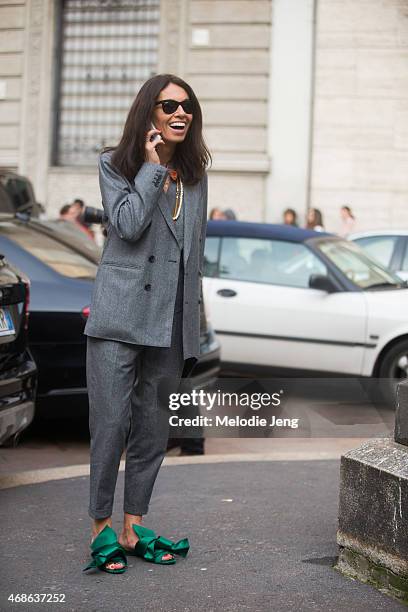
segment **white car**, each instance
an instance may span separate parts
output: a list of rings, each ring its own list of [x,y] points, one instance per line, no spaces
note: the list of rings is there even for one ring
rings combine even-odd
[[[379,264],[354,243],[330,234],[299,229],[290,226],[227,221],[209,221],[205,249],[204,278],[203,287],[211,321],[221,342],[221,357],[224,370],[243,371],[257,370],[256,366],[265,366],[270,369],[347,375],[354,377],[378,377],[388,379],[390,391],[395,392],[393,380],[408,377],[408,289],[402,280]]]
[[[372,230],[374,231],[360,232],[351,234],[348,238],[356,243],[384,266],[397,274],[404,280],[408,280],[408,230]]]

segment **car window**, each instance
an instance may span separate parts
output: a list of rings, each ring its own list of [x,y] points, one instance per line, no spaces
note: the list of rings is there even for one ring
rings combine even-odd
[[[219,276],[223,278],[304,288],[309,287],[309,279],[312,274],[327,274],[327,267],[303,244],[268,239],[223,237],[221,247]]]
[[[408,239],[406,239],[405,243],[405,254],[402,262],[401,269],[403,271],[408,271]]]
[[[374,288],[388,285],[397,288],[401,286],[401,279],[380,264],[356,244],[352,241],[340,240],[319,241],[318,247],[332,262],[335,266],[339,268],[348,279],[356,285],[363,289]]]
[[[203,275],[209,277],[213,277],[217,275],[218,267],[218,258],[220,239],[217,237],[207,237],[205,243],[205,247],[204,256]]]
[[[6,192],[9,198],[9,204],[6,210],[10,210],[10,202],[11,204],[11,210],[14,211],[20,210],[22,211],[33,206],[35,203],[34,194],[30,182],[23,177],[12,175],[2,175],[1,179],[2,186]]]
[[[14,242],[60,274],[72,278],[81,278],[94,279],[96,275],[97,266],[79,253],[67,246],[52,238],[34,230],[27,225],[8,222],[0,223],[0,234],[6,237]]]
[[[374,258],[385,267],[389,267],[394,249],[399,236],[372,236],[370,237],[363,237],[355,240],[355,242]]]

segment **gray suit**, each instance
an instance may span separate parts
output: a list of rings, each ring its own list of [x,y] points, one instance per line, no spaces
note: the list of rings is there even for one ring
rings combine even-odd
[[[90,515],[98,520],[111,515],[118,468],[122,452],[127,447],[126,462],[124,511],[131,514],[146,514],[155,480],[166,450],[168,434],[168,393],[176,391],[187,359],[195,360],[199,354],[200,287],[207,214],[207,175],[195,186],[184,186],[184,218],[176,220],[185,224],[177,230],[171,215],[171,206],[162,188],[168,171],[159,164],[144,163],[133,182],[127,180],[110,165],[110,152],[100,156],[99,169],[102,202],[108,220],[107,237],[96,277],[89,316],[84,332],[87,336],[87,380],[89,400],[91,443]],[[166,383],[163,395],[162,382]]]
[[[180,258],[180,247],[163,186],[167,173],[166,167],[156,164],[145,162],[132,183],[120,175],[110,166],[110,153],[103,153],[99,164],[102,201],[108,220],[108,234],[95,281],[90,312],[84,333],[91,336],[150,346],[169,347],[171,342],[171,332]],[[183,352],[185,360],[199,355],[200,290],[207,215],[207,174],[198,185],[184,187],[184,285]]]

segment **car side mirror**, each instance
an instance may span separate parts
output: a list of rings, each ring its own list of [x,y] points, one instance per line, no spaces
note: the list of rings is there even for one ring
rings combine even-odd
[[[309,279],[309,288],[316,289],[329,293],[333,293],[337,291],[337,289],[332,280],[328,276],[319,274],[312,274]]]

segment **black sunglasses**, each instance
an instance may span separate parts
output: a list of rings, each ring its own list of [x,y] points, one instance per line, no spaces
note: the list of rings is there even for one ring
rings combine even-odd
[[[192,114],[193,110],[193,105],[191,99],[186,99],[180,102],[172,99],[166,99],[168,100],[162,100],[158,101],[155,105],[161,105],[164,113],[169,115],[175,112],[180,104],[186,114]]]

